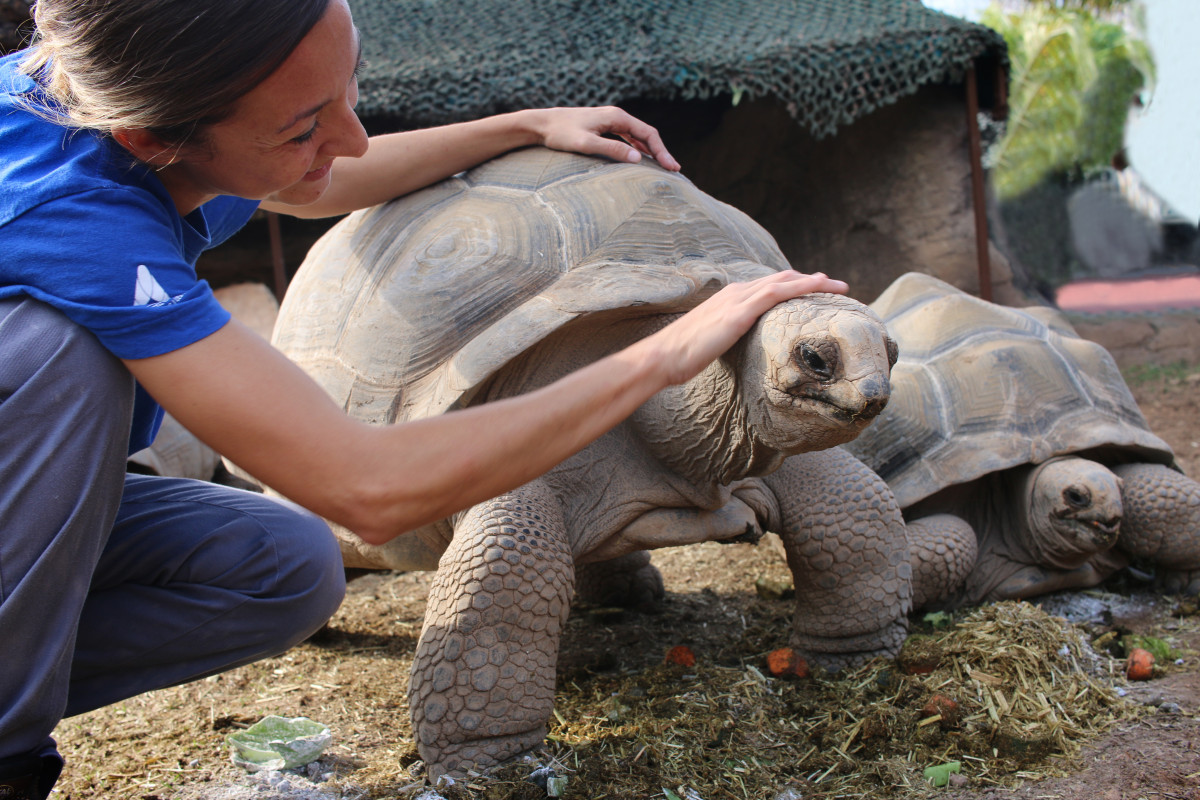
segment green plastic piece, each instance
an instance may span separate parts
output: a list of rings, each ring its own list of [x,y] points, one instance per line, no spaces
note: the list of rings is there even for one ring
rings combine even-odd
[[[226,740],[232,749],[231,758],[234,763],[252,772],[258,771],[288,769],[303,766],[317,759],[331,740],[331,735],[327,726],[303,717],[287,718],[276,716],[267,716],[249,728],[227,736]]]
[[[957,774],[961,773],[961,762],[957,761],[952,761],[943,764],[927,767],[924,771],[924,777],[931,782],[934,787],[943,787],[947,785],[951,774]]]

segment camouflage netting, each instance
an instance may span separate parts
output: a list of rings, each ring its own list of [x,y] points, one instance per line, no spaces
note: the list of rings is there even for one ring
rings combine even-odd
[[[525,107],[620,104],[634,99],[683,100],[729,95],[734,99],[771,96],[783,101],[794,119],[819,138],[930,83],[960,81],[965,68],[981,57],[1000,64],[1007,60],[1004,42],[993,30],[925,8],[916,0],[418,0],[351,0],[368,64],[361,79],[360,113],[365,117],[389,117],[413,126],[435,125]]]

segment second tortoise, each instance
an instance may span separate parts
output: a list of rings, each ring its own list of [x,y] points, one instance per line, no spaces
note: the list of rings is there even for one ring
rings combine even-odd
[[[1043,308],[1015,309],[982,301],[930,276],[913,273],[902,276],[872,304],[900,345],[900,357],[892,372],[892,399],[881,417],[847,448],[884,478],[904,511],[912,551],[914,607],[950,607],[1000,599],[1021,599],[1059,590],[1092,587],[1127,565],[1139,563],[1154,569],[1166,591],[1200,591],[1200,485],[1177,469],[1171,448],[1151,431],[1110,354],[1100,345],[1080,338],[1055,310]]]

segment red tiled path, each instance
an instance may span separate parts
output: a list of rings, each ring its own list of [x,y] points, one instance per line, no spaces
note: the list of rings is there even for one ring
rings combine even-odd
[[[1056,294],[1056,303],[1062,310],[1098,313],[1112,311],[1138,311],[1176,308],[1185,309],[1200,309],[1200,275],[1186,275],[1135,279],[1111,280],[1086,280],[1065,285],[1059,288]]]

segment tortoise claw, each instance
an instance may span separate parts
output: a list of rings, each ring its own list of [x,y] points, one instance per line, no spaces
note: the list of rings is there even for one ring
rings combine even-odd
[[[719,540],[722,544],[744,543],[757,544],[764,534],[764,531],[757,525],[753,523],[747,523],[743,533],[735,537]]]

